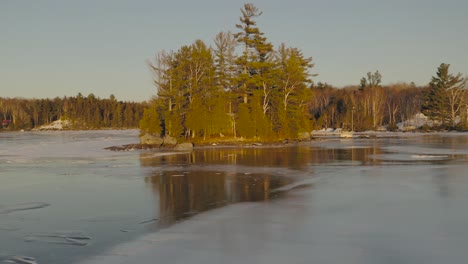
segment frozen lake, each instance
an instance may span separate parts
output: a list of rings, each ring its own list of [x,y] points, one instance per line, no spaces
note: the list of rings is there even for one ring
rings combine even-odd
[[[468,210],[468,133],[422,134],[399,138],[349,139],[328,139],[297,145],[250,147],[208,147],[188,153],[172,153],[149,151],[111,152],[103,148],[137,142],[138,131],[71,131],[65,132],[50,132],[0,133],[0,261],[9,261],[17,255],[32,257],[39,263],[154,263],[241,263],[464,263],[468,257]]]

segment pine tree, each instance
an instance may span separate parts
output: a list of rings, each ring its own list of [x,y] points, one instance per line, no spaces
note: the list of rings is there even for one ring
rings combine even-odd
[[[236,63],[239,70],[236,80],[237,84],[237,92],[242,99],[242,103],[248,106],[239,107],[240,114],[238,119],[241,123],[237,126],[239,133],[242,127],[249,128],[249,135],[253,135],[257,137],[263,137],[271,132],[271,113],[272,93],[275,82],[275,65],[273,59],[273,45],[269,43],[263,33],[258,28],[254,19],[262,14],[254,4],[245,4],[243,9],[241,9],[242,16],[240,18],[240,23],[235,26],[241,31],[234,35],[238,43],[243,45],[243,50],[241,55],[237,57]],[[244,116],[247,111],[251,116],[252,125],[247,125],[248,119]],[[264,115],[260,118],[259,114]]]
[[[248,102],[248,96],[252,96],[254,90],[269,89],[266,85],[268,82],[268,72],[274,67],[271,60],[273,48],[272,44],[268,42],[266,38],[256,25],[254,18],[258,17],[262,14],[254,4],[245,4],[243,9],[241,9],[242,15],[240,19],[241,24],[237,24],[236,27],[241,31],[234,35],[239,44],[243,44],[244,48],[241,56],[238,57],[236,62],[241,72],[239,74],[237,79],[239,91],[242,95],[244,104]],[[264,94],[268,98],[268,91],[265,90]]]
[[[303,121],[308,120],[302,117],[308,116],[307,110],[304,106],[303,101],[306,97],[305,91],[311,82],[310,77],[315,75],[309,73],[309,69],[313,67],[312,58],[305,58],[300,50],[296,48],[287,48],[285,44],[281,44],[278,50],[276,59],[279,69],[276,74],[278,77],[277,83],[278,83],[275,93],[277,107],[274,112],[277,116],[276,121],[276,131],[281,135],[286,135],[290,137],[295,137],[300,132],[308,131],[309,126]]]
[[[463,78],[461,73],[459,73],[455,76],[449,73],[450,64],[442,63],[438,68],[436,76],[433,76],[428,88],[424,94],[424,99],[422,107],[422,112],[433,120],[437,120],[443,123],[449,122],[454,127],[456,123],[456,118],[463,106],[465,105],[464,100],[466,92],[465,86],[466,80]]]

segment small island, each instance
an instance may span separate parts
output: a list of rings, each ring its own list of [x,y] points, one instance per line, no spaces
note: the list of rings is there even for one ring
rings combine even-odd
[[[425,131],[466,130],[468,126],[468,94],[465,80],[460,73],[455,75],[449,72],[449,64],[441,64],[427,86],[418,87],[413,83],[400,83],[382,86],[382,75],[378,70],[361,78],[359,85],[337,88],[325,83],[314,83],[313,58],[305,56],[301,49],[281,44],[275,48],[258,26],[256,20],[262,13],[254,4],[245,4],[241,12],[240,22],[235,26],[236,32],[221,32],[215,36],[213,47],[199,39],[176,50],[159,52],[154,61],[149,64],[158,93],[150,102],[140,122],[140,128],[144,137],[141,143],[156,143],[168,137],[181,141],[204,143],[208,142],[277,141],[288,139],[308,139],[312,130],[339,130],[343,137],[349,137],[353,131]],[[162,137],[150,142],[147,137]]]

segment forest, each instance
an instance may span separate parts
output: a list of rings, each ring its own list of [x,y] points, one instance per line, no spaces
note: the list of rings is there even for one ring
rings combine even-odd
[[[49,124],[54,121],[62,119],[71,121],[72,129],[130,128],[137,128],[145,107],[145,103],[125,102],[119,101],[112,95],[107,99],[101,99],[90,93],[86,98],[80,92],[77,96],[49,99],[0,98],[0,118],[2,118],[2,130],[17,130],[22,129],[27,130],[37,128],[42,125]]]
[[[422,112],[432,120],[434,125],[429,129],[466,129],[468,116],[466,80],[460,74],[454,75],[449,72],[449,64],[442,63],[437,69],[436,75],[430,79],[428,74],[428,85],[419,88],[413,83],[400,83],[382,86],[382,74],[378,71],[368,73],[361,78],[357,77],[357,85],[340,88],[324,83],[314,83],[313,58],[305,56],[301,49],[281,44],[275,48],[257,25],[256,19],[263,14],[254,4],[245,4],[241,10],[240,22],[235,26],[236,32],[221,32],[216,35],[212,47],[200,40],[171,51],[160,51],[149,64],[157,91],[144,112],[140,125],[142,132],[170,136],[182,139],[201,140],[224,137],[267,140],[283,138],[297,138],[298,133],[325,128],[340,128],[353,131],[375,130],[379,129],[396,130],[397,124],[412,118],[416,114]]]

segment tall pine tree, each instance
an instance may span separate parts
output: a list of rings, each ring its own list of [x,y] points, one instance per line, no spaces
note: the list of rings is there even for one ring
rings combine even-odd
[[[433,120],[436,120],[442,123],[450,122],[450,125],[455,126],[457,116],[464,105],[464,100],[466,92],[465,87],[466,80],[463,78],[461,73],[454,75],[450,74],[449,71],[450,64],[442,63],[438,68],[436,76],[433,76],[428,88],[424,94],[422,108],[422,112]]]

